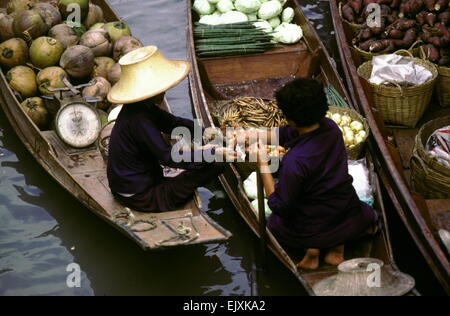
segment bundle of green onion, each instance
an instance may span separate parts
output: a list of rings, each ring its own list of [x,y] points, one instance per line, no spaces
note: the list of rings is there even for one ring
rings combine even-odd
[[[258,53],[262,53],[277,46],[272,41],[272,35],[267,33],[260,29],[254,26],[252,22],[217,25],[210,25],[195,23],[194,35],[196,46],[196,51],[199,57],[217,57]]]
[[[328,102],[328,104],[332,106],[336,106],[345,108],[349,108],[348,104],[345,100],[339,93],[332,85],[330,85],[324,88],[324,89]]]

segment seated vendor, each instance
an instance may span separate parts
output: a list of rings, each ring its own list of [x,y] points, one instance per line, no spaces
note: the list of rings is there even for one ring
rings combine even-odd
[[[174,61],[166,59],[155,46],[137,49],[123,57],[120,61],[122,72],[121,79],[112,89],[108,97],[110,102],[124,105],[117,119],[110,138],[107,172],[110,187],[114,196],[126,206],[136,211],[149,212],[163,212],[177,209],[187,203],[193,196],[196,189],[209,183],[222,172],[222,167],[215,163],[195,162],[194,158],[195,152],[191,152],[191,161],[175,162],[172,156],[172,148],[163,138],[162,133],[169,134],[177,127],[186,127],[194,136],[194,121],[177,117],[163,110],[159,106],[164,100],[165,91],[177,85],[189,74],[190,64],[184,61]],[[186,170],[176,177],[168,178],[164,176],[162,165]],[[226,149],[220,148],[205,149],[212,156],[230,154]]]
[[[325,117],[328,110],[327,99],[321,83],[311,79],[298,79],[289,83],[275,94],[279,106],[288,120],[288,126],[283,126],[278,129],[279,144],[289,150],[282,160],[279,172],[279,181],[276,185],[272,174],[264,171],[268,168],[267,158],[263,158],[266,152],[261,142],[253,148],[258,151],[258,164],[262,170],[262,175],[269,206],[273,213],[268,220],[268,226],[280,242],[290,247],[306,249],[306,255],[296,266],[305,269],[318,269],[320,250],[327,251],[324,259],[327,264],[337,265],[344,261],[344,244],[376,231],[377,214],[370,206],[360,201],[352,184],[353,179],[348,172],[348,158],[341,131],[333,121]]]

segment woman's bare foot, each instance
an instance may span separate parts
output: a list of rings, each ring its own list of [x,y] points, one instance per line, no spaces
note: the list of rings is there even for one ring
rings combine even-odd
[[[324,259],[324,261],[328,264],[332,265],[336,265],[336,266],[340,264],[344,261],[344,245],[340,245],[342,246],[337,246],[333,248],[330,249],[327,253]]]
[[[319,266],[319,260],[320,250],[318,249],[308,249],[302,261],[297,264],[297,267],[303,269],[313,270],[318,268]]]

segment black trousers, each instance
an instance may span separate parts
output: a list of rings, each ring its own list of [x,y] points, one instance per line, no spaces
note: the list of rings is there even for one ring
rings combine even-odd
[[[173,178],[166,178],[160,183],[143,192],[130,197],[126,197],[118,195],[114,196],[130,209],[142,212],[152,212],[156,213],[174,210],[184,205],[192,199],[197,188],[208,184],[222,173],[224,169],[222,164],[211,164],[203,168],[194,170],[188,170]]]

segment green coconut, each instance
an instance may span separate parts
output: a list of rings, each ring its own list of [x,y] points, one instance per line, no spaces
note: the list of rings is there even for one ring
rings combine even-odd
[[[80,17],[79,22],[83,21],[86,17],[88,13],[89,9],[89,0],[59,0],[58,5],[60,11],[63,17],[66,18],[74,12],[73,10],[68,11],[68,7],[71,5],[78,5],[81,10],[80,11],[81,16]]]
[[[36,1],[34,0],[9,0],[7,7],[7,12],[10,13],[15,13],[17,14],[27,10],[31,9],[33,5],[34,5]]]
[[[61,88],[65,88],[66,86],[63,81],[63,78],[68,78],[68,74],[62,68],[58,67],[49,67],[44,69],[39,72],[36,78],[38,88],[42,95],[51,95],[55,93],[47,89],[54,89]]]
[[[69,21],[65,21],[62,23],[66,24],[73,29],[77,36],[80,37],[84,34],[87,30],[85,26],[79,23]]]
[[[108,102],[107,97],[108,94],[111,89],[111,85],[105,78],[101,77],[96,77],[92,79],[95,82],[94,85],[84,88],[82,93],[83,97],[89,97],[96,98],[100,101],[97,102],[97,108],[101,109],[102,110],[106,110],[110,107],[110,103]]]
[[[38,11],[32,10],[28,10],[22,12],[17,15],[14,19],[13,25],[14,31],[17,37],[20,37],[28,41],[36,38],[45,35],[49,29],[43,18],[41,16]]]
[[[85,46],[79,45],[68,47],[62,55],[60,61],[60,65],[71,77],[79,79],[87,77],[92,73],[94,66],[94,62],[95,56],[91,49]]]
[[[57,65],[64,50],[64,46],[61,42],[54,38],[48,37],[40,37],[33,41],[32,45],[30,47],[29,54],[33,65],[41,69],[56,65]]]
[[[49,113],[42,98],[38,97],[27,98],[22,104],[21,102],[21,106],[25,112],[36,125],[41,129],[45,129],[48,125],[50,117]]]
[[[104,21],[104,14],[102,8],[97,5],[90,3],[89,4],[89,10],[86,19],[85,19],[83,24],[88,28],[89,28],[96,24],[100,23]]]
[[[36,10],[40,14],[48,28],[49,29],[56,25],[61,23],[62,21],[62,17],[58,9],[52,5],[48,3],[44,3],[41,2],[37,3],[33,6],[33,10]]]
[[[118,22],[112,22],[105,24],[103,28],[108,32],[110,36],[112,41],[114,42],[120,38],[124,36],[132,36],[131,31],[127,24],[125,22],[121,21],[116,21]]]
[[[89,28],[89,30],[102,29],[104,28],[105,24],[106,23],[97,23],[93,25]]]
[[[108,73],[111,68],[115,65],[115,61],[111,58],[107,57],[96,57],[94,60],[94,67],[93,71],[91,75],[92,78],[97,77],[102,77],[106,79],[108,79]]]
[[[139,48],[143,47],[143,44],[137,39],[131,36],[124,36],[120,38],[114,43],[113,52],[113,56],[114,60],[119,61],[119,59],[128,53]]]
[[[12,38],[0,44],[0,65],[5,67],[10,68],[21,65],[24,65],[28,60],[29,55],[27,43],[23,39],[17,38]]]
[[[7,15],[3,14],[0,18],[0,31],[1,29],[0,36],[0,41],[5,41],[7,40],[15,37],[15,34],[13,26],[14,18],[16,14],[12,13],[13,14]]]
[[[34,72],[31,68],[24,66],[16,66],[7,72],[6,77],[7,80],[12,89],[13,89],[19,93],[23,99],[31,97],[36,96],[37,92],[36,76]]]
[[[56,39],[61,42],[61,43],[65,49],[68,47],[73,46],[78,44],[80,38],[79,37],[76,33],[73,28],[72,28],[66,24],[59,24],[51,28],[48,34],[48,36]]]

